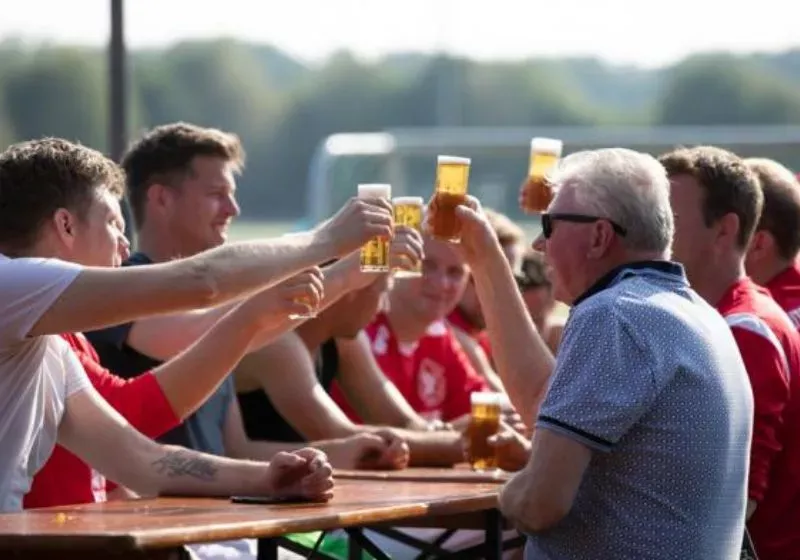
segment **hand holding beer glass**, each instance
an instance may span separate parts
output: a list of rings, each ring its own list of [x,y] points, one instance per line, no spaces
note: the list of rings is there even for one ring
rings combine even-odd
[[[389,256],[390,238],[379,236],[371,239],[362,247],[361,252],[360,264],[362,272],[389,272]],[[391,186],[388,184],[358,184],[358,198],[367,199],[391,199]]]
[[[315,317],[318,307],[324,297],[324,275],[318,267],[314,267],[299,273],[277,285],[253,296],[253,301],[258,301],[263,312],[268,315],[272,306],[268,304],[271,300],[275,300],[273,304],[279,310],[286,310],[289,319],[306,319]]]
[[[561,140],[540,137],[532,138],[529,170],[528,177],[522,187],[520,195],[520,207],[527,213],[545,212],[553,198],[553,193],[550,185],[547,180],[547,176],[557,163],[562,154],[563,144]]]
[[[473,392],[471,396],[471,415],[467,433],[469,440],[469,462],[474,471],[487,471],[496,469],[498,465],[495,447],[488,442],[489,438],[498,433],[500,426],[500,420],[504,398],[501,393],[493,392]]]
[[[421,197],[397,197],[393,199],[394,219],[395,226],[404,226],[415,230],[421,233],[422,231],[423,211],[424,201]],[[410,267],[405,268],[397,266],[393,267],[393,275],[397,278],[410,278],[422,276],[422,261],[418,260],[412,263]]]
[[[460,222],[455,212],[456,207],[464,203],[467,193],[471,160],[467,158],[448,156],[438,156],[434,202],[437,212],[430,223],[431,235],[440,239],[456,243],[460,242]]]

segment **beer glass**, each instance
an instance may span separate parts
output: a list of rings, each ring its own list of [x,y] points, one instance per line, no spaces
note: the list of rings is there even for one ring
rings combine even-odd
[[[290,320],[309,319],[317,318],[317,311],[310,299],[306,297],[294,298],[294,302],[306,305],[307,311],[300,313],[292,313],[288,316]],[[284,234],[280,237],[295,237],[305,235],[305,232],[299,232],[297,233],[290,233]]]
[[[422,197],[397,197],[393,199],[394,222],[396,226],[401,225],[414,229],[421,232],[422,225],[424,201]],[[405,278],[418,277],[422,275],[422,261],[415,262],[412,268],[407,268],[393,267],[393,274],[395,278]]]
[[[527,179],[523,186],[522,210],[528,213],[545,212],[553,198],[552,189],[546,177],[557,163],[562,154],[563,144],[561,140],[540,137],[532,138],[529,170]]]
[[[471,396],[471,416],[468,429],[469,445],[469,461],[473,470],[480,471],[493,470],[497,468],[497,459],[495,449],[487,441],[489,437],[496,434],[499,430],[503,397],[502,393],[492,392],[473,392]]]
[[[366,243],[362,248],[360,256],[360,267],[363,272],[389,272],[389,255],[390,239],[381,237],[375,237]],[[391,186],[388,184],[358,184],[358,197],[364,199],[391,198]]]
[[[312,319],[317,317],[317,311],[311,303],[310,299],[304,296],[293,300],[297,303],[303,304],[307,307],[307,311],[302,313],[293,313],[289,315],[289,319],[293,320],[304,319]]]
[[[460,224],[455,212],[456,207],[465,202],[468,189],[468,182],[471,160],[467,158],[448,156],[438,156],[437,163],[436,183],[434,196],[435,200],[436,211],[430,224],[431,234],[435,237],[455,243],[460,242]]]

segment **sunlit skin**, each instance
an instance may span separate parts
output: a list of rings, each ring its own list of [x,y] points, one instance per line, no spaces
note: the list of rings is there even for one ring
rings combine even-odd
[[[449,243],[426,236],[425,243],[425,257],[423,261],[423,275],[417,278],[408,278],[397,280],[390,294],[390,315],[399,314],[414,317],[416,322],[427,327],[430,323],[445,318],[455,307],[461,298],[467,283],[469,271],[464,259],[456,247]]]
[[[230,224],[241,214],[236,198],[235,165],[219,157],[199,156],[193,159],[190,171],[177,186],[154,184],[148,189],[146,219],[139,233],[141,250],[156,260],[166,260],[177,255],[192,255],[223,244],[227,240]]]
[[[62,209],[56,212],[54,219],[58,242],[56,252],[60,258],[86,266],[107,267],[118,267],[130,254],[130,244],[124,234],[125,226],[119,199],[105,189],[99,188],[96,192],[84,216]]]
[[[486,329],[486,324],[481,309],[480,303],[473,283],[470,277],[466,285],[463,295],[458,304],[459,309],[470,323],[475,327],[479,329]],[[522,256],[522,252],[523,247],[522,243],[514,243],[501,246],[503,251],[513,271],[517,269]]]

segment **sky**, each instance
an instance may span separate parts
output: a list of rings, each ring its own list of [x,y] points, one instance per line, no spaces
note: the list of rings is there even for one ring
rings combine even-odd
[[[347,49],[368,60],[390,52],[446,50],[479,59],[515,59],[539,56],[595,55],[610,62],[650,67],[672,63],[694,52],[711,50],[740,52],[779,51],[800,45],[800,26],[792,0],[762,0],[748,3],[722,0],[502,0],[126,0],[126,31],[129,44],[134,47],[164,46],[185,39],[228,37],[274,45],[308,62],[319,61],[339,49]],[[0,24],[0,39],[13,38],[61,43],[103,45],[108,37],[109,0],[4,0]]]

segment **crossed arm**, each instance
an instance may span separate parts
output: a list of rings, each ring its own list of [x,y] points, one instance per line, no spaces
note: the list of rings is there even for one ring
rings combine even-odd
[[[69,397],[66,402],[66,410],[59,429],[58,442],[109,478],[143,495],[154,495],[166,493],[189,495],[230,495],[236,493],[264,493],[267,489],[266,464],[246,461],[239,461],[208,455],[178,447],[159,445],[134,429],[90,387]]]
[[[271,345],[247,356],[241,361],[236,371],[237,383],[241,390],[263,389],[269,396],[277,411],[300,433],[309,441],[347,437],[360,432],[373,432],[383,430],[390,426],[392,432],[401,437],[408,443],[411,453],[411,464],[418,466],[448,466],[464,460],[459,432],[426,432],[427,423],[417,415],[377,367],[367,345],[366,354],[356,355],[364,350],[364,339],[349,341],[340,347],[340,376],[336,378],[346,386],[362,395],[369,395],[375,402],[359,411],[372,425],[355,425],[338,407],[318,381],[310,355],[301,338],[296,333],[289,333]],[[355,365],[350,361],[356,357]]]

